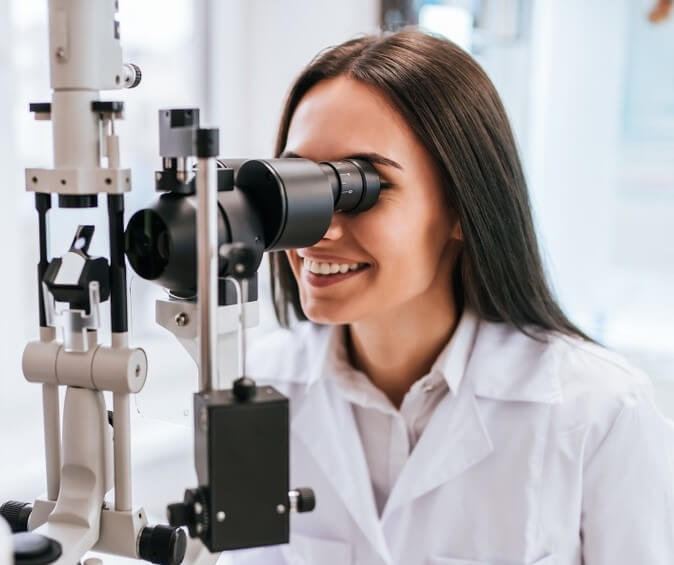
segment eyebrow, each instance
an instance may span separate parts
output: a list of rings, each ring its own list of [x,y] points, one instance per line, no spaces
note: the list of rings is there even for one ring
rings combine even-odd
[[[367,153],[361,153],[344,157],[339,160],[350,159],[363,159],[375,164],[379,164],[384,166],[388,166],[403,170],[403,167],[395,161],[374,152]],[[281,154],[280,158],[302,158],[301,156],[291,151],[286,151]]]

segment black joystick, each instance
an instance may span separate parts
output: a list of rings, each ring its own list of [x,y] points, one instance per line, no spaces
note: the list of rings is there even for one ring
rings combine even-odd
[[[187,544],[186,533],[181,529],[163,525],[158,525],[153,527],[146,527],[142,529],[139,546],[139,556],[144,560],[161,565],[180,565],[184,558]]]
[[[237,400],[244,402],[250,400],[255,395],[257,390],[255,381],[248,377],[240,377],[233,382],[233,393]]]

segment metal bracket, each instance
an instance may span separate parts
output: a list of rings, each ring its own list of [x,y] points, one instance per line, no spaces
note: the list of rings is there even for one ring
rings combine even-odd
[[[89,315],[85,310],[77,309],[65,309],[56,313],[55,300],[44,281],[42,284],[46,318],[47,325],[62,329],[64,350],[68,352],[87,352],[90,346],[86,331],[98,329],[100,321],[99,311],[100,299],[99,283],[92,280],[89,284]]]

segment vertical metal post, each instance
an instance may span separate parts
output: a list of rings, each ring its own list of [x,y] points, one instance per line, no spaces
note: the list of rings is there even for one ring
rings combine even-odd
[[[47,490],[47,499],[57,501],[60,488],[61,454],[61,430],[59,392],[57,384],[44,383],[42,387],[43,421],[43,427],[45,443],[45,455]],[[55,340],[55,329],[47,325],[43,294],[42,279],[49,263],[48,254],[48,212],[51,207],[51,194],[45,193],[35,193],[35,205],[38,215],[39,249],[39,259],[37,271],[38,277],[38,308],[40,332],[40,341],[49,342]]]
[[[217,219],[217,174],[215,157],[218,151],[218,129],[198,129],[196,133],[196,153],[198,160],[196,182],[197,208],[197,296],[199,319],[199,349],[200,391],[205,392],[212,391],[217,380],[217,318],[218,296],[218,269],[219,265]]]
[[[44,383],[42,387],[43,413],[43,427],[45,442],[45,454],[47,489],[47,496],[48,500],[56,501],[60,490],[60,478],[61,466],[60,409],[58,385]]]
[[[114,414],[113,425],[114,472],[115,506],[115,511],[131,511],[132,501],[131,460],[130,437],[130,394],[113,393],[113,408]]]

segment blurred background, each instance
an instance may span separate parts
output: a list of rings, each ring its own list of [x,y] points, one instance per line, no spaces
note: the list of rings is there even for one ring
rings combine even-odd
[[[132,168],[133,191],[127,199],[127,215],[155,198],[153,174],[158,167],[157,110],[164,107],[201,107],[202,124],[220,127],[223,157],[271,157],[280,110],[291,81],[319,50],[358,35],[414,24],[452,39],[477,57],[499,90],[513,125],[527,175],[546,266],[556,293],[569,316],[593,337],[624,355],[652,377],[661,409],[674,418],[674,76],[674,15],[667,17],[669,3],[652,0],[436,0],[119,0],[122,44],[126,60],[143,68],[142,86],[130,91],[104,94],[104,98],[125,100],[125,120],[119,124],[123,166]],[[47,52],[47,3],[43,0],[0,0],[0,107],[5,108],[0,124],[0,170],[3,174],[0,291],[3,302],[0,387],[0,499],[32,499],[45,489],[40,387],[23,381],[20,364],[24,344],[37,336],[35,266],[37,259],[37,229],[32,197],[23,190],[24,167],[51,166],[51,131],[49,122],[36,122],[28,111],[28,103],[50,100]],[[161,519],[165,504],[181,498],[184,487],[193,486],[189,392],[195,386],[196,368],[171,335],[154,325],[154,299],[162,293],[131,279],[133,342],[147,349],[150,363],[148,385],[136,404],[133,453],[136,501]],[[102,210],[51,212],[51,253],[61,255],[69,246],[76,224],[92,221],[100,226],[91,252],[106,255],[107,244]],[[262,274],[261,323],[250,339],[274,327],[265,270]]]

